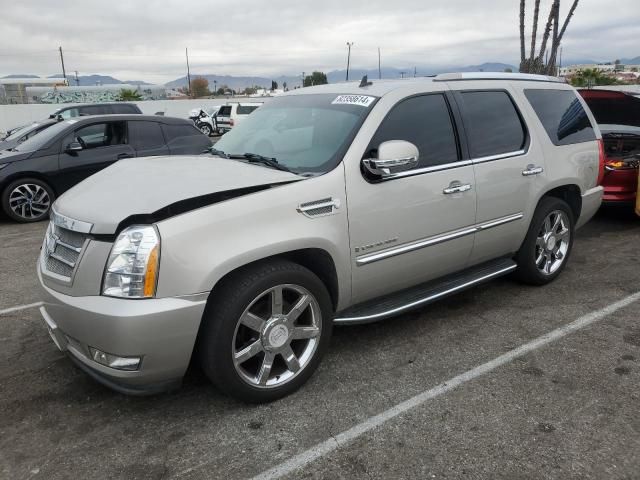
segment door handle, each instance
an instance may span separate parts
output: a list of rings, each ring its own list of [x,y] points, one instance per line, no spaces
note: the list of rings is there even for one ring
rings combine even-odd
[[[118,154],[117,157],[118,160],[128,158],[133,158],[133,155],[128,153],[120,153],[122,154]]]
[[[527,166],[526,170],[522,171],[522,175],[525,176],[531,176],[540,174],[544,171],[543,167],[536,167],[535,165],[531,164]]]
[[[449,194],[460,193],[468,191],[471,189],[471,184],[451,184],[451,185],[443,190],[444,195],[445,194]]]

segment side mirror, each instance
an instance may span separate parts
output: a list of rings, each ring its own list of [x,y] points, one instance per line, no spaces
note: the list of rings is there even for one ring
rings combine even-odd
[[[409,142],[401,140],[384,141],[378,148],[378,158],[363,159],[362,162],[366,170],[373,174],[384,178],[413,168],[418,165],[419,153],[418,148],[413,144]]]
[[[78,142],[72,142],[66,147],[65,151],[68,152],[77,152],[83,150],[83,149],[82,145]]]

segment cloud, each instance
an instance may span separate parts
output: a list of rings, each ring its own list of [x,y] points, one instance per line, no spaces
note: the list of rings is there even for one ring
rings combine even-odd
[[[329,70],[343,68],[346,62],[346,41],[355,42],[352,52],[352,65],[358,69],[377,65],[377,48],[381,47],[384,65],[391,66],[424,65],[439,66],[464,65],[488,61],[519,62],[518,2],[514,0],[421,0],[350,0],[273,0],[269,1],[239,0],[230,4],[200,0],[173,2],[154,0],[139,2],[84,0],[78,3],[67,0],[31,0],[27,2],[15,2],[5,8],[0,21],[0,74],[21,73],[52,74],[60,71],[57,47],[63,45],[67,71],[109,74],[119,78],[164,82],[185,74],[185,47],[189,47],[192,72],[199,73],[275,75],[316,69]],[[640,55],[637,45],[640,21],[637,0],[618,0],[614,10],[608,2],[581,0],[564,41],[564,57],[604,60]],[[550,0],[543,0],[543,24]],[[532,15],[533,0],[528,0],[528,21]],[[571,1],[563,0],[563,17]]]

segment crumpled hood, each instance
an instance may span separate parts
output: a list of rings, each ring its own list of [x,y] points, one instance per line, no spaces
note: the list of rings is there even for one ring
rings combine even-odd
[[[199,197],[211,198],[202,204],[215,203],[212,194],[237,191],[241,194],[251,187],[266,186],[286,182],[301,180],[300,176],[258,165],[206,155],[193,156],[142,157],[122,160],[88,178],[65,193],[55,203],[54,208],[56,212],[65,216],[93,224],[91,234],[113,234],[121,222],[129,217],[150,215],[172,205]]]

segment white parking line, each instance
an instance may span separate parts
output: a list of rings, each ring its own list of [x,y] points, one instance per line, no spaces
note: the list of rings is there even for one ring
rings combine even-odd
[[[256,476],[251,480],[274,480],[294,472],[346,445],[364,434],[409,411],[424,404],[428,401],[450,391],[467,382],[490,372],[512,361],[517,358],[584,328],[633,303],[640,300],[640,291],[621,300],[603,308],[585,315],[566,325],[545,334],[488,362],[474,368],[451,379],[429,390],[423,392],[378,414],[327,440],[318,444],[280,464]],[[182,472],[178,476],[204,466],[204,464]]]
[[[0,310],[0,315],[11,313],[27,309],[39,307],[43,305],[43,302],[37,302],[35,303],[29,304],[12,307],[6,309]]]

